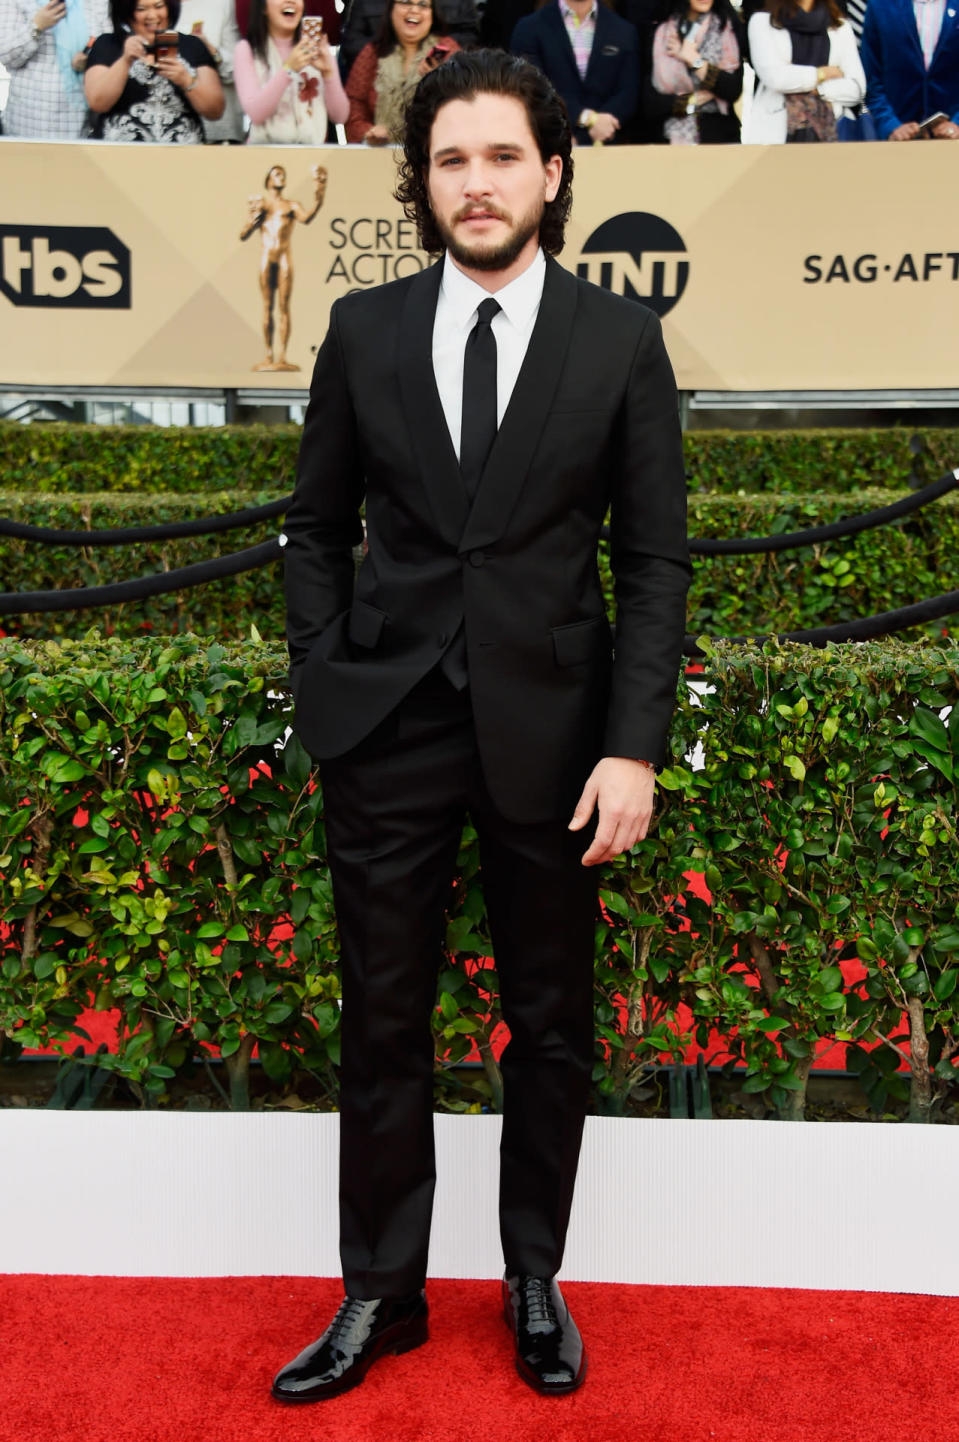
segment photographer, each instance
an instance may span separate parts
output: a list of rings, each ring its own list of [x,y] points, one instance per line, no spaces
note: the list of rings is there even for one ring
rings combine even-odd
[[[92,137],[109,141],[200,144],[204,142],[203,119],[217,120],[224,111],[224,95],[215,63],[207,46],[196,36],[174,33],[179,16],[179,0],[110,0],[113,32],[99,36],[89,53],[85,81],[86,99],[95,117]]]

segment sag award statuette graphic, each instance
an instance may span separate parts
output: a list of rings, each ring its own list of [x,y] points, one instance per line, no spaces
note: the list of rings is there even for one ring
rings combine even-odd
[[[287,180],[285,167],[276,164],[269,170],[264,183],[265,194],[248,196],[248,219],[240,234],[240,241],[248,239],[256,230],[260,230],[261,248],[259,267],[259,284],[262,303],[262,323],[266,352],[265,359],[251,368],[258,372],[295,372],[301,368],[287,360],[286,353],[291,331],[291,297],[293,282],[292,239],[296,222],[309,225],[318,213],[324,201],[327,182],[327,169],[317,165],[310,168],[314,184],[314,204],[309,212],[297,201],[283,195]]]

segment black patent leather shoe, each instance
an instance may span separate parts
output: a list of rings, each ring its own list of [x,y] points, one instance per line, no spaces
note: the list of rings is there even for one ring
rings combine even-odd
[[[425,1294],[421,1291],[407,1298],[362,1300],[346,1296],[328,1330],[278,1373],[272,1384],[272,1396],[278,1400],[291,1403],[311,1402],[338,1395],[360,1384],[375,1361],[387,1353],[400,1354],[414,1349],[428,1340],[428,1310]]]
[[[505,1277],[503,1284],[504,1316],[514,1335],[517,1370],[521,1378],[542,1394],[561,1394],[573,1391],[583,1382],[586,1370],[586,1356],[581,1337],[555,1280],[527,1275]]]

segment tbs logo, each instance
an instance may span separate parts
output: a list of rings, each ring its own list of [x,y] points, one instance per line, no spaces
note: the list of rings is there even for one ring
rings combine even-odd
[[[131,262],[129,249],[106,227],[56,227],[0,225],[0,290],[15,306],[64,308],[131,309]]]
[[[677,231],[660,217],[647,213],[634,212],[618,215],[602,223],[590,236],[583,247],[577,270],[579,276],[628,298],[641,300],[662,318],[674,307],[682,295],[688,279],[689,263],[685,245]]]

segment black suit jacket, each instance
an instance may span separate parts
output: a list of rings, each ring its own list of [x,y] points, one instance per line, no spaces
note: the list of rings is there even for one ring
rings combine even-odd
[[[640,98],[639,42],[636,29],[600,2],[597,8],[596,27],[591,51],[584,78],[580,76],[564,21],[556,0],[549,0],[542,8],[520,20],[514,30],[510,44],[511,51],[529,60],[544,72],[564,100],[577,143],[590,144],[588,131],[576,124],[583,109],[612,113],[624,126],[638,109]]]
[[[433,376],[432,331],[442,266],[336,302],[316,363],[293,500],[285,521],[285,579],[296,732],[314,758],[335,758],[359,742],[441,658],[460,625],[465,625],[474,723],[488,787],[505,816],[525,823],[569,814],[592,764],[604,753],[662,761],[683,643],[689,570],[685,524],[685,483],[676,390],[657,317],[648,309],[576,278],[549,260],[539,313],[521,370],[472,505],[468,501]],[[610,507],[617,600],[615,656],[595,559],[601,527]],[[355,582],[352,549],[362,538],[359,510],[365,499],[369,548]]]

